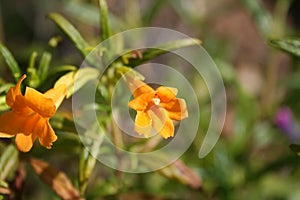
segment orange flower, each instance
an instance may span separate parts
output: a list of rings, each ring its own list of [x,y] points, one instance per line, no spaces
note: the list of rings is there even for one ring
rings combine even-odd
[[[181,120],[188,117],[188,114],[185,101],[184,99],[176,98],[177,93],[177,89],[168,87],[160,86],[155,90],[140,80],[129,77],[125,78],[129,81],[129,87],[133,94],[134,99],[128,103],[128,106],[137,111],[134,130],[139,134],[143,134],[147,137],[150,135],[152,126],[155,131],[157,131],[162,137],[166,138],[174,136],[174,126],[172,120]]]
[[[11,87],[6,96],[6,104],[12,108],[12,111],[7,112],[0,116],[0,138],[10,138],[16,135],[16,140],[15,140],[17,149],[23,152],[27,152],[31,149],[36,138],[38,137],[41,145],[49,149],[50,149],[53,142],[58,139],[49,123],[49,119],[54,115],[57,109],[64,99],[66,91],[66,86],[62,84],[50,90],[43,94],[32,88],[26,87],[25,95],[22,95],[20,88],[22,81],[27,77],[24,74],[19,80],[15,87]]]

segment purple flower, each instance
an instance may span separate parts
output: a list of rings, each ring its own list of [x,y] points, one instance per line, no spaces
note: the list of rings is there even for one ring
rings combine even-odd
[[[298,141],[299,137],[299,132],[298,127],[294,121],[293,115],[291,111],[288,107],[281,107],[277,112],[275,116],[275,123],[278,128],[287,136],[290,141],[294,143]]]

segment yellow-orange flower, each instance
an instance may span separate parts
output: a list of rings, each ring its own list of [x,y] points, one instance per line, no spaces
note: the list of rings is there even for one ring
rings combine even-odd
[[[128,103],[128,106],[137,111],[134,130],[140,134],[144,134],[147,138],[150,134],[152,128],[159,133],[162,137],[166,138],[174,136],[174,126],[172,120],[181,120],[188,117],[188,113],[186,105],[185,100],[176,97],[177,93],[177,89],[168,87],[160,86],[155,90],[145,83],[138,79],[127,77],[129,87],[133,94],[134,99]]]
[[[11,87],[6,96],[6,102],[8,106],[12,108],[12,110],[0,116],[0,138],[10,138],[16,135],[15,141],[17,149],[23,152],[27,152],[31,149],[36,138],[38,137],[41,145],[49,149],[51,148],[53,142],[57,140],[57,137],[50,124],[49,120],[55,113],[57,109],[64,99],[66,91],[66,86],[62,84],[54,88],[49,90],[43,94],[32,88],[26,87],[25,95],[22,95],[20,88],[22,81],[27,77],[24,74],[17,83],[15,87]]]

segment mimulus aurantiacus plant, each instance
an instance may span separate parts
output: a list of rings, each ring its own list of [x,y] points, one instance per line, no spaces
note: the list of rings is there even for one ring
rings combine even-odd
[[[24,74],[17,83],[15,87],[11,87],[6,96],[6,103],[12,110],[1,115],[0,118],[0,137],[5,138],[10,138],[16,135],[16,139],[15,141],[17,149],[23,152],[28,152],[32,148],[34,141],[38,138],[41,145],[47,148],[51,148],[53,142],[57,140],[57,137],[48,120],[53,116],[65,97],[66,90],[66,86],[62,84],[54,88],[49,90],[43,94],[30,87],[26,87],[25,95],[22,94],[20,89],[22,81],[27,77]]]
[[[147,138],[150,134],[152,128],[157,132],[163,137],[166,138],[174,136],[174,126],[172,120],[176,120],[178,121],[188,117],[188,113],[186,105],[185,100],[176,97],[178,90],[175,88],[160,86],[155,90],[145,83],[139,79],[127,76],[126,79],[128,81],[128,85],[133,94],[134,99],[129,102],[128,106],[137,111],[134,130],[139,134],[144,134]]]

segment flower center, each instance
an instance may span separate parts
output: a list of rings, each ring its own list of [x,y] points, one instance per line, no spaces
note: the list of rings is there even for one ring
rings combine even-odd
[[[160,101],[160,99],[158,98],[153,98],[152,101],[153,101],[155,105],[159,105]]]

